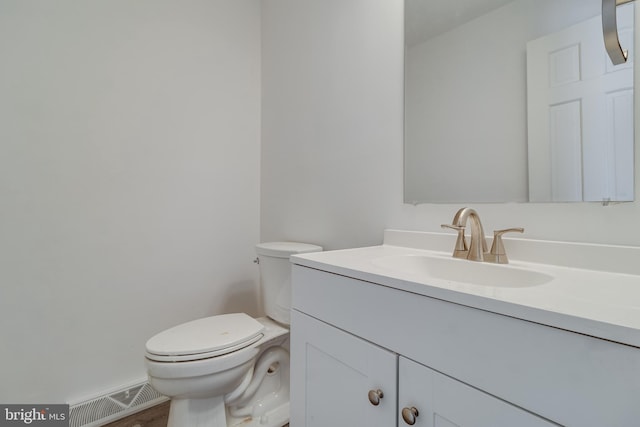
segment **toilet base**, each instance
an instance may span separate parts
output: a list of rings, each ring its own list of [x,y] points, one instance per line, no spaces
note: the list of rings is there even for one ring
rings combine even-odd
[[[171,400],[169,416],[167,427],[226,427],[226,419],[224,399],[222,395],[211,398],[197,399],[185,399],[175,398]]]
[[[257,418],[250,417],[240,420],[236,418],[229,423],[227,427],[283,427],[289,423],[289,417],[290,413],[289,402],[286,402],[278,407],[274,408],[260,417],[255,417]]]
[[[223,401],[219,401],[219,397],[208,399],[173,399],[171,402],[169,418],[167,427],[183,427],[187,426],[192,427],[283,427],[289,423],[289,402],[284,403],[279,406],[272,409],[259,417],[234,418],[226,419]]]

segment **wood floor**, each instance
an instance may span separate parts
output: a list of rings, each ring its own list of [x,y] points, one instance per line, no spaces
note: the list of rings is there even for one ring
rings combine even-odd
[[[119,420],[105,425],[105,427],[167,427],[169,408],[169,402],[166,402]]]
[[[105,425],[104,427],[167,427],[169,408],[169,401],[161,404],[114,422]],[[287,427],[290,425],[288,424],[282,427]]]

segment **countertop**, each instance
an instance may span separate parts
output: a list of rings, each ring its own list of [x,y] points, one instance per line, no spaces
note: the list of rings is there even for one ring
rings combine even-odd
[[[411,255],[437,257],[451,257],[451,252],[439,249],[450,244],[453,249],[454,238],[440,233],[421,233],[416,237],[415,232],[396,232],[388,229],[385,233],[385,242],[378,246],[311,253],[291,256],[292,263],[397,289],[466,306],[624,344],[640,348],[640,275],[627,273],[572,267],[571,263],[559,259],[559,265],[531,262],[527,260],[511,259],[510,264],[498,267],[529,269],[553,276],[552,280],[544,284],[525,287],[499,287],[457,282],[435,278],[420,273],[386,268],[376,261],[385,257]],[[584,252],[581,257],[579,245],[571,243],[571,253],[584,265],[591,256],[606,258],[610,252],[623,253],[640,264],[640,258],[636,258],[640,248],[636,248],[584,245]],[[514,253],[527,253],[526,246],[540,245],[540,241],[528,243],[522,238],[509,244],[505,238],[505,246],[517,248]],[[557,250],[563,243],[550,242]],[[453,260],[464,263],[473,261]],[[624,271],[634,271],[631,267]]]

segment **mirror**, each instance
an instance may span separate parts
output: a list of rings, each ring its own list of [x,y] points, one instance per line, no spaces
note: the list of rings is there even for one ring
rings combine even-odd
[[[600,19],[601,0],[458,0],[454,2],[427,0],[405,0],[405,116],[404,199],[406,203],[539,202],[598,201],[633,201],[633,3],[618,7],[617,13],[621,44],[629,51],[629,62],[614,67],[605,52]]]

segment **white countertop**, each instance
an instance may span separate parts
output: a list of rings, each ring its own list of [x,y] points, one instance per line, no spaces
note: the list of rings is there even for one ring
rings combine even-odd
[[[451,257],[450,250],[439,250],[449,243],[453,249],[454,237],[437,233],[394,232],[390,230],[385,233],[385,244],[378,246],[312,253],[292,256],[291,260],[295,264],[325,271],[471,307],[596,337],[640,348],[640,275],[632,274],[640,263],[640,248],[585,245],[569,243],[571,257],[562,258],[562,242],[548,242],[556,250],[559,265],[537,263],[511,258],[509,265],[498,267],[530,269],[554,276],[551,281],[541,285],[525,287],[498,287],[456,282],[430,277],[420,273],[382,267],[376,260],[384,257],[410,255],[441,257]],[[589,258],[595,256],[603,260],[613,252],[636,260],[635,265],[624,268],[625,273],[572,267],[568,258],[575,257],[579,264],[588,264]],[[510,243],[505,239],[508,255],[510,245],[515,248],[514,253],[527,253],[526,247],[532,245],[544,246],[545,242],[516,239]],[[593,262],[598,267],[615,265],[615,262]],[[454,260],[461,262],[473,262],[465,260]]]

